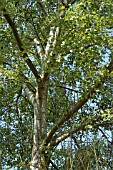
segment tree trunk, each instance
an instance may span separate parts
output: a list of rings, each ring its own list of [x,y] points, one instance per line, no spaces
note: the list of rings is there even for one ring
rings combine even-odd
[[[48,169],[47,166],[47,162],[44,154],[42,153],[41,152],[39,148],[38,148],[34,154],[33,156],[33,160],[32,158],[30,169],[33,170],[47,170]]]
[[[46,159],[44,147],[42,147],[42,145],[43,141],[47,134],[46,129],[46,115],[47,101],[48,85],[48,81],[49,80],[45,81],[43,79],[38,82],[38,85],[35,97],[34,108],[34,128],[33,141],[32,158],[31,164],[30,167],[31,170],[47,170],[47,161]]]

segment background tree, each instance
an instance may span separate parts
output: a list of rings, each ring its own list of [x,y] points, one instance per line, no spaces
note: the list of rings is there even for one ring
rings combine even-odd
[[[0,93],[1,101],[0,105],[1,123],[1,168],[6,169],[13,167],[19,169],[44,170],[51,169],[74,169],[111,169],[113,154],[112,150],[113,144],[113,131],[112,127],[113,123],[113,55],[113,34],[112,30],[113,22],[113,7],[112,0],[95,1],[91,0],[80,0],[76,1],[72,0],[66,1],[55,0],[49,1],[37,1],[33,0],[29,1],[5,1],[0,1],[0,10],[1,14],[0,27],[0,76]]]

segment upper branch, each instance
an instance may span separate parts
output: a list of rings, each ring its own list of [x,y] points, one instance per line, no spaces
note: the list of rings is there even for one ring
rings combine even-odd
[[[20,50],[20,51],[24,52],[24,51],[23,45],[18,33],[15,25],[10,16],[7,12],[5,8],[3,8],[3,10],[4,14],[3,14],[10,26],[13,32],[15,38],[17,42],[18,46]],[[36,78],[39,79],[40,77],[37,71],[32,62],[28,57],[27,53],[24,53],[23,56],[23,57],[25,60],[28,66],[29,67]]]
[[[45,53],[46,57],[49,55],[53,56],[52,55],[53,50],[54,51],[56,46],[57,40],[60,34],[60,28],[58,27],[54,28],[56,27],[51,27],[50,30],[49,36],[45,50]]]
[[[47,16],[47,12],[43,4],[41,4],[43,3],[38,1],[37,3],[44,14]]]

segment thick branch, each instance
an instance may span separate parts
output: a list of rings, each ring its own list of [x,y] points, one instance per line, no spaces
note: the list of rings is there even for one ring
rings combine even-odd
[[[6,9],[3,9],[4,14],[3,14],[10,26],[13,32],[15,38],[17,42],[19,48],[21,52],[24,52],[24,50],[23,45],[18,33],[15,25],[10,16],[7,12]],[[23,56],[23,57],[25,60],[25,61],[32,72],[37,79],[41,78],[40,77],[36,69],[31,61],[28,57],[27,53],[24,53]]]
[[[107,125],[107,126],[109,125],[113,125],[113,122],[111,121],[112,122],[104,121],[100,123],[99,122],[97,123],[97,121],[102,121],[103,119],[103,115],[98,115],[98,116],[93,118],[90,122],[90,123],[87,124],[85,123],[81,125],[76,128],[68,130],[68,131],[61,135],[58,135],[54,136],[52,142],[53,140],[52,144],[51,142],[52,146],[56,146],[57,145],[62,141],[69,137],[70,136],[74,135],[72,134],[75,133],[81,130],[84,131],[87,129],[88,125],[91,126],[93,127],[91,128],[98,128],[100,130],[99,126],[104,127]],[[104,111],[107,113],[105,114],[104,115],[105,118],[108,114],[112,115],[113,113],[113,109],[112,107],[108,113],[108,111]],[[95,124],[96,122],[97,124]]]
[[[52,137],[57,130],[62,126],[64,122],[68,121],[74,114],[75,113],[81,108],[83,107],[85,103],[87,103],[88,100],[93,97],[93,96],[96,92],[96,90],[100,88],[104,82],[108,77],[106,75],[100,79],[103,79],[99,82],[94,84],[96,85],[92,87],[87,93],[83,95],[84,97],[80,100],[78,102],[75,106],[76,107],[71,108],[68,112],[66,112],[62,118],[56,122],[56,123],[48,133],[46,139],[45,138],[45,143],[49,143]],[[107,71],[111,72],[113,69],[112,70],[110,69]]]
[[[54,51],[56,46],[57,40],[60,34],[60,28],[58,27],[54,28],[56,27],[51,27],[50,30],[49,36],[45,50],[45,53],[46,57],[49,55],[53,56],[52,55],[53,51]]]
[[[49,36],[45,49],[45,62],[49,63],[48,64],[47,69],[46,67],[46,72],[44,72],[44,77],[43,75],[44,79],[43,78],[44,82],[47,78],[48,80],[49,75],[48,70],[47,70],[49,66],[49,65],[51,62],[51,60],[55,60],[52,58],[56,56],[54,56],[55,47],[56,49],[57,40],[60,34],[60,28],[58,27],[54,28],[56,27],[51,27],[50,30]]]
[[[71,136],[75,133],[81,131],[79,130],[85,131],[88,127],[89,125],[89,127],[92,126],[92,128],[96,129],[100,127],[101,125],[101,127],[105,127],[109,125],[113,125],[113,122],[104,121],[100,123],[95,124],[97,120],[101,119],[102,121],[102,117],[100,114],[97,118],[96,120],[96,118],[89,123],[90,124],[85,124],[85,123],[77,127],[78,128],[71,129],[66,132],[60,136],[59,137],[55,136],[52,141],[54,142],[51,142],[51,144],[53,147],[56,146],[61,142],[70,136]]]
[[[53,127],[48,133],[46,140],[47,144],[48,143],[56,131],[60,128],[62,124],[71,118],[75,112],[76,112],[90,99],[93,95],[94,94],[96,93],[96,89],[100,87],[101,86],[101,82],[99,82],[99,83],[94,86],[96,87],[92,87],[89,91],[84,97],[84,98],[79,101],[78,102],[75,107],[71,108],[67,113],[65,113],[63,117],[57,122],[56,123]]]

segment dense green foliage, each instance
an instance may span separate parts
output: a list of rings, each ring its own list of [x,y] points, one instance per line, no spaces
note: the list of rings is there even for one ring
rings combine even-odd
[[[50,161],[48,166],[50,170],[58,169],[65,170],[86,170],[94,169],[99,170],[103,169],[111,170],[113,165],[113,73],[111,65],[113,58],[113,5],[112,0],[87,0],[69,1],[68,5],[56,0],[38,2],[34,0],[28,1],[24,0],[18,1],[5,1],[0,1],[0,89],[0,107],[1,125],[0,129],[1,133],[1,145],[0,149],[1,163],[1,169],[20,169],[28,169],[31,160],[33,141],[33,107],[26,94],[23,84],[26,83],[29,88],[35,95],[37,83],[37,79],[31,64],[36,68],[38,75],[42,76],[46,71],[49,75],[49,82],[47,99],[46,120],[46,130],[47,132],[60,120],[64,117],[64,121],[57,129],[51,140],[53,146]],[[7,19],[7,12],[11,18],[18,32],[22,45],[16,38],[13,30]],[[60,28],[59,35],[55,34],[55,28]],[[50,33],[52,28],[56,37],[54,39]],[[50,45],[49,52],[45,55],[49,44]],[[77,105],[79,109],[72,111]],[[79,101],[84,101],[83,106]],[[69,118],[65,118],[69,113]],[[41,49],[42,56],[39,51]],[[45,56],[44,59],[40,57]]]

